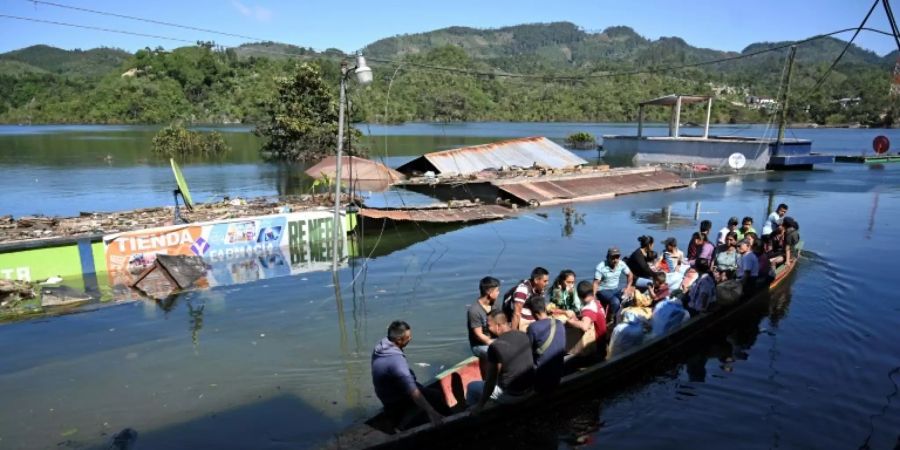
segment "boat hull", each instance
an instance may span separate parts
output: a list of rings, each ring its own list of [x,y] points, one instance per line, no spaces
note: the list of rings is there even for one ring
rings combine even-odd
[[[559,387],[550,395],[534,395],[513,407],[491,406],[474,415],[466,411],[447,417],[442,425],[437,427],[427,424],[395,434],[390,434],[379,428],[382,418],[380,414],[364,423],[349,428],[324,447],[334,449],[373,448],[427,448],[455,441],[462,435],[471,435],[473,430],[494,430],[494,423],[505,422],[539,408],[543,411],[551,411],[558,405],[584,398],[586,394],[594,393],[632,378],[635,373],[672,358],[672,353],[696,341],[713,330],[725,327],[744,312],[763,301],[767,301],[771,293],[782,285],[793,272],[797,264],[797,258],[791,265],[780,267],[775,279],[769,284],[769,289],[763,290],[730,306],[697,316],[669,334],[647,341],[641,346],[610,359],[573,372],[562,379]],[[450,398],[458,398],[465,393],[460,391],[467,381],[477,378],[477,359],[469,358],[452,368],[440,374],[430,386],[439,387],[445,394],[451,407],[457,403]]]

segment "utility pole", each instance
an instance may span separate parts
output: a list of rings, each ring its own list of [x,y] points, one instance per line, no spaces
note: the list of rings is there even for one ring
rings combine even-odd
[[[333,227],[333,241],[332,245],[333,259],[333,272],[337,272],[339,263],[340,256],[339,245],[341,241],[342,226],[340,213],[341,197],[341,175],[343,143],[343,135],[345,104],[346,100],[345,87],[346,78],[349,70],[346,62],[341,62],[341,70],[339,100],[339,107],[337,149],[336,155],[335,188],[335,197]]]
[[[790,47],[790,50],[788,58],[788,64],[786,77],[786,81],[781,102],[781,113],[779,123],[778,135],[776,147],[779,151],[783,144],[784,135],[787,119],[788,101],[793,69],[793,65],[797,46],[795,45]]]

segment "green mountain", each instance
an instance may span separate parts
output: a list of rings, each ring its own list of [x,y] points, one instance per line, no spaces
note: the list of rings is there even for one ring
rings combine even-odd
[[[769,121],[771,111],[753,109],[743,104],[746,95],[777,97],[788,48],[746,58],[712,64],[697,63],[735,57],[790,44],[786,42],[754,43],[737,53],[694,47],[676,36],[649,40],[628,27],[620,26],[593,33],[566,22],[485,29],[452,27],[424,33],[396,36],[374,42],[363,49],[375,71],[375,83],[365,88],[351,86],[354,119],[377,122],[493,120],[570,121],[634,121],[637,101],[674,92],[718,95],[712,119],[720,122]],[[0,122],[131,123],[164,123],[178,119],[193,122],[254,122],[260,117],[263,102],[274,95],[275,79],[290,74],[298,62],[316,62],[327,80],[338,80],[340,60],[348,56],[335,48],[319,53],[307,48],[272,42],[250,43],[224,50],[207,41],[197,45],[170,50],[146,48],[133,54],[110,48],[68,51],[42,45],[0,54]],[[882,57],[853,45],[821,86],[815,85],[847,43],[832,37],[801,44],[796,58],[790,115],[791,120],[824,123],[889,123],[899,116],[897,101],[888,97],[890,75],[897,53]],[[651,120],[665,120],[665,110],[649,112]],[[700,112],[687,111],[685,120],[701,121]],[[435,66],[465,69],[467,73],[434,70]],[[835,99],[859,97],[860,101],[840,104]],[[531,75],[527,78],[503,76],[510,73]]]
[[[65,50],[45,45],[36,45],[22,49],[0,54],[0,61],[15,61],[33,66],[48,72],[89,77],[100,76],[120,68],[124,62],[131,58],[131,54],[123,50],[111,48],[97,48],[84,51],[80,50]]]

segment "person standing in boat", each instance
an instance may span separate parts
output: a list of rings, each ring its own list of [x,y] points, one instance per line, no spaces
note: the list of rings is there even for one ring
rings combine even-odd
[[[788,206],[783,203],[779,204],[775,211],[770,214],[767,218],[762,231],[763,235],[768,235],[772,233],[777,227],[777,226],[782,224],[783,219],[786,214],[788,210]]]
[[[651,284],[656,271],[651,267],[655,264],[656,255],[653,249],[654,240],[652,236],[643,235],[638,238],[640,245],[628,258],[626,262],[635,279],[634,283],[637,288],[644,288]]]
[[[376,395],[383,404],[385,414],[391,422],[393,427],[402,429],[414,423],[418,412],[424,412],[432,424],[440,424],[444,416],[450,414],[442,393],[428,389],[417,382],[415,374],[410,369],[403,349],[410,343],[412,336],[411,328],[407,322],[397,320],[391,323],[387,331],[387,336],[376,345],[372,353],[371,364],[372,379]]]
[[[544,291],[549,281],[549,274],[548,270],[542,267],[535,267],[532,272],[530,279],[524,281],[518,285],[513,295],[512,302],[511,326],[515,330],[525,330],[530,323],[535,320],[532,313],[526,304],[526,300],[534,295],[544,295]]]
[[[564,324],[546,313],[546,300],[541,296],[533,296],[528,299],[529,307],[536,320],[529,325],[526,332],[531,344],[531,349],[535,367],[534,380],[534,388],[536,392],[549,392],[556,388],[563,374],[564,364],[564,358],[566,351],[566,336]]]
[[[728,221],[726,227],[723,227],[718,233],[717,239],[716,241],[718,245],[726,244],[726,239],[729,233],[736,232],[739,222],[737,217],[731,217]]]
[[[488,348],[486,377],[484,381],[474,381],[467,384],[466,400],[468,405],[475,406],[476,411],[481,409],[489,399],[502,404],[513,404],[524,400],[533,388],[534,378],[534,362],[531,351],[531,343],[526,333],[513,329],[503,312],[495,310],[489,316],[489,323],[490,331],[497,337]]]
[[[630,297],[633,291],[633,275],[628,267],[621,259],[620,250],[616,247],[612,247],[608,249],[606,259],[598,264],[595,271],[595,277],[593,283],[593,288],[606,308],[606,317],[615,317],[623,300]],[[621,280],[621,275],[627,275],[627,282],[624,288],[620,288]]]

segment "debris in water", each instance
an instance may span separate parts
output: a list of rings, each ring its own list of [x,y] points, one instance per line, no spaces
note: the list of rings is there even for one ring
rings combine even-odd
[[[420,367],[430,367],[430,364],[426,363],[416,363],[414,364]]]

